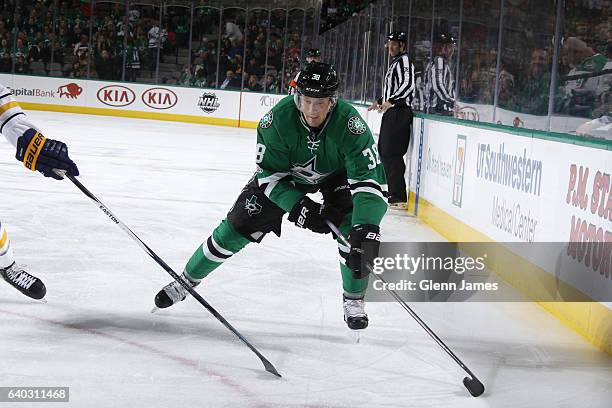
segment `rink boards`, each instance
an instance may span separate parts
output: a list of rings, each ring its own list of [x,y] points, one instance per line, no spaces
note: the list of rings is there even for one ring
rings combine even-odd
[[[562,284],[564,288],[585,294],[591,299],[608,299],[612,289],[612,265],[598,258],[596,268],[589,242],[612,242],[612,201],[611,197],[612,151],[609,143],[582,143],[570,137],[547,137],[544,132],[514,131],[507,127],[426,116],[416,119],[413,132],[415,142],[411,160],[412,171],[411,190],[416,190],[419,135],[423,127],[423,139],[420,183],[419,216],[451,241],[540,242],[581,242],[573,251],[560,252],[555,260],[569,266],[561,270],[547,258],[535,256],[519,256],[513,252],[510,244],[501,245],[505,261],[494,267],[497,272],[532,299],[542,299],[543,292],[550,296],[551,288]],[[256,93],[58,78],[0,75],[0,82],[12,89],[17,100],[27,109],[128,117],[254,128],[261,117],[284,96]],[[555,301],[539,303],[598,347],[611,353],[612,329],[611,304],[603,302],[564,303],[561,291],[557,290]],[[356,106],[374,132],[378,132],[381,115]],[[536,273],[522,273],[506,268],[522,262],[535,267]]]
[[[612,246],[612,152],[610,143],[584,142],[559,135],[554,138],[540,132],[516,131],[509,135],[506,129],[467,123],[458,124],[455,119],[433,120],[425,115],[415,120],[413,135],[418,138],[423,127],[423,140],[420,182],[419,217],[451,241],[464,242],[500,242],[497,265],[488,265],[522,293],[532,299],[601,349],[612,354],[612,303],[608,303],[612,292],[612,261],[610,253],[603,248]],[[560,242],[555,253],[516,253],[512,242]],[[411,156],[412,175],[417,173],[418,141]],[[578,293],[595,302],[575,303],[562,301],[568,298],[576,298]],[[416,177],[412,177],[411,190],[416,191]]]

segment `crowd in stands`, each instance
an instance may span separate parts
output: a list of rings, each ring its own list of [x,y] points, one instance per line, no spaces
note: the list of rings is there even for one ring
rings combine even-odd
[[[224,8],[222,15],[216,8],[195,6],[192,25],[190,8],[175,6],[158,7],[143,5],[100,2],[92,3],[76,0],[39,0],[25,1],[7,0],[0,12],[0,72],[80,78],[173,84],[194,87],[277,93],[286,93],[289,84],[303,63],[303,53],[314,45],[314,10],[297,10],[251,10]],[[462,102],[490,105],[494,102],[496,80],[498,85],[497,106],[514,111],[543,116],[548,112],[552,71],[554,13],[511,14],[521,10],[508,10],[509,21],[533,24],[538,18],[545,36],[502,40],[501,63],[498,71],[497,26],[487,26],[495,17],[480,24],[471,21],[462,27],[462,50],[454,53],[455,60],[461,52],[461,63],[458,70],[458,97]],[[611,16],[603,17],[577,2],[565,24],[565,33],[558,66],[559,89],[555,90],[554,111],[575,115],[596,116],[609,111],[612,100],[609,75],[575,78],[596,69],[608,72],[612,55]],[[363,10],[371,0],[326,0],[322,2],[320,29],[326,35],[336,35],[333,27]],[[420,37],[411,32],[410,48],[430,50],[429,35]],[[495,11],[490,7],[486,10],[471,10],[479,2],[465,2],[465,15],[484,15]],[[328,46],[345,47],[345,41],[327,41]],[[323,55],[346,55],[326,48]],[[369,78],[372,91],[380,79]],[[527,43],[528,47],[511,47],[515,43]],[[520,35],[534,35],[529,32],[515,31]],[[422,58],[423,68],[429,62]],[[442,5],[439,13],[447,13]],[[351,89],[357,96],[360,90]],[[354,81],[358,88],[362,81]]]
[[[163,47],[163,53],[171,52],[175,42],[175,34],[169,32],[167,28],[171,23],[168,18],[163,21],[163,28],[159,28],[159,17],[142,13],[139,9],[132,9],[126,17],[125,6],[117,3],[98,3],[93,21],[91,17],[92,5],[78,0],[56,2],[47,0],[28,3],[23,1],[13,7],[5,8],[0,16],[0,72],[11,72],[13,57],[15,62],[14,73],[59,76],[74,78],[95,78],[111,80],[121,79],[124,54],[130,78],[133,80],[143,64],[147,64],[150,70],[156,63],[158,46]]]
[[[279,9],[274,10],[269,14],[267,10],[252,11],[246,19],[244,11],[230,10],[224,13],[223,29],[220,41],[212,29],[217,27],[218,20],[202,25],[212,30],[202,32],[198,40],[194,42],[191,67],[185,66],[178,83],[185,86],[214,87],[225,89],[242,89],[253,91],[275,93],[286,93],[288,84],[300,68],[300,56],[305,42],[303,32],[303,11],[296,12],[294,16],[287,18],[285,10]],[[219,42],[221,47],[219,53],[217,49]],[[286,21],[288,26],[285,32]],[[284,32],[288,33],[285,39]]]
[[[322,0],[320,29],[319,32],[322,33],[338,25],[352,17],[357,15],[360,11],[372,3],[372,0]]]
[[[208,87],[224,89],[244,89],[274,93],[286,93],[288,84],[300,68],[300,52],[307,46],[305,38],[311,38],[303,33],[304,10],[292,10],[287,17],[284,9],[257,10],[246,16],[243,9],[224,9],[222,25],[219,26],[219,9],[204,7],[195,8],[191,37],[191,55],[189,55],[190,9],[183,7],[165,7],[161,22],[158,7],[132,4],[127,11],[124,4],[96,2],[92,15],[91,4],[75,0],[65,0],[58,3],[52,0],[40,0],[10,5],[0,12],[0,72],[109,80],[153,82],[158,71],[158,82],[195,87]]]

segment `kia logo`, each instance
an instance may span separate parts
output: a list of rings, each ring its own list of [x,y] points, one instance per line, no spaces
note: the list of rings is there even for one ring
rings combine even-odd
[[[102,88],[98,90],[97,95],[98,100],[106,105],[114,107],[121,107],[129,105],[135,101],[135,93],[130,89],[126,87],[118,85],[111,85]]]
[[[142,95],[142,99],[143,103],[151,108],[156,109],[167,109],[171,108],[177,104],[178,98],[176,94],[172,91],[168,89],[164,88],[152,88],[145,91]]]

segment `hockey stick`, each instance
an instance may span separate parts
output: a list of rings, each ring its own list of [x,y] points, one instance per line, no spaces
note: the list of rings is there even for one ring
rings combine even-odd
[[[181,284],[187,291],[219,321],[234,334],[260,359],[264,366],[265,370],[280,378],[281,376],[272,364],[240,333],[220,314],[189,285],[181,279],[177,273],[168,265],[148,246],[128,227],[124,224],[97,198],[79,181],[74,177],[62,171],[54,170],[59,175],[68,178],[77,188],[93,201],[95,202],[99,209],[103,212],[117,225],[123,230],[152,258],[175,280]]]
[[[470,377],[464,377],[463,383],[472,396],[477,397],[481,395],[485,389],[482,383],[472,372],[454,353],[416,313],[394,290],[388,289],[388,285],[385,285],[385,288],[392,296],[410,315],[437,343]],[[333,233],[337,235],[344,245],[350,248],[350,244],[337,227],[328,220],[325,221]],[[386,280],[379,275],[372,272],[372,268],[368,264],[368,268],[376,278],[386,284]]]
[[[418,208],[420,192],[421,169],[422,161],[423,140],[424,132],[424,118],[421,118],[421,124],[420,128],[418,157],[417,166],[416,194],[415,199],[415,208],[414,213],[417,218],[418,216]]]
[[[408,177],[407,200],[407,206],[406,210],[409,211],[409,207],[411,188],[412,177],[412,173],[413,159],[412,159],[414,147],[414,138],[410,137],[409,143],[408,154],[409,159],[408,172]],[[414,213],[412,214],[408,213],[408,216],[415,217]],[[410,128],[411,135],[413,127],[411,123]]]

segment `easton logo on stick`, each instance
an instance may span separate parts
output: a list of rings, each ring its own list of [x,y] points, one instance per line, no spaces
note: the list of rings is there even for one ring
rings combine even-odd
[[[99,206],[99,207],[115,224],[119,224],[119,222],[114,216],[107,208],[102,205]]]

